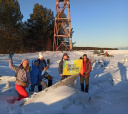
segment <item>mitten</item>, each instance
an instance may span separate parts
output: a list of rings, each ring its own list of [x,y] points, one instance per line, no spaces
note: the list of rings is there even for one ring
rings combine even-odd
[[[31,85],[29,85],[29,92],[31,92]]]
[[[9,59],[12,59],[13,55],[14,57],[14,52],[12,51],[10,51],[9,55]]]

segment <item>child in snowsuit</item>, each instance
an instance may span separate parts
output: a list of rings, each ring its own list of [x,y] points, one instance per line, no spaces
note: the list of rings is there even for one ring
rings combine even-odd
[[[30,71],[31,81],[31,85],[30,90],[31,92],[34,91],[34,88],[37,84],[39,86],[43,86],[44,89],[47,88],[47,85],[45,81],[42,81],[43,76],[47,69],[48,68],[44,68],[44,69],[41,73],[37,67],[38,65],[38,60],[33,60],[32,62],[32,66]],[[39,88],[38,86],[38,91],[41,91]]]
[[[28,97],[28,94],[26,90],[25,91],[25,87],[26,87],[31,84],[30,77],[29,67],[29,63],[27,59],[23,59],[20,65],[21,66],[17,66],[13,65],[13,63],[12,58],[14,54],[15,53],[9,55],[9,66],[13,71],[17,72],[17,75],[15,84],[15,88],[19,94],[19,96],[18,101],[19,101],[24,98]]]

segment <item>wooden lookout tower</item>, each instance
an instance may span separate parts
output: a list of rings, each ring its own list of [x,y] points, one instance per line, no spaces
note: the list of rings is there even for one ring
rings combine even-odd
[[[54,29],[54,37],[53,46],[53,50],[57,50],[55,51],[60,50],[58,49],[62,47],[62,46],[66,48],[66,50],[72,50],[72,37],[71,24],[70,9],[70,0],[56,0],[55,18]]]

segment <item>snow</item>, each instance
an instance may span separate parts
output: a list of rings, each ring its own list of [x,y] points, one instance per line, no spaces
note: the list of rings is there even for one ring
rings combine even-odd
[[[14,96],[15,97],[19,97],[15,89],[15,72],[10,69],[8,63],[8,54],[0,54],[0,114],[72,114],[120,114],[120,113],[124,114],[128,114],[128,110],[127,106],[128,102],[128,50],[108,50],[109,55],[114,55],[114,57],[108,57],[93,55],[93,50],[88,50],[84,51],[77,51],[67,52],[71,60],[79,59],[85,52],[90,59],[92,64],[92,71],[90,75],[90,79],[89,94],[80,91],[80,80],[78,76],[77,81],[77,86],[60,86],[56,88],[49,87],[47,91],[38,92],[37,86],[34,93],[29,93],[29,97],[24,99],[19,102],[18,101],[13,104],[8,104],[6,100],[10,97]],[[53,77],[53,84],[57,83],[61,78],[58,72],[58,64],[61,59],[64,52],[59,51],[55,52],[46,51],[42,53],[45,59],[50,58],[50,67],[47,72]],[[15,65],[20,65],[21,59],[25,58],[29,59],[30,66],[33,59],[38,59],[38,52],[35,53],[15,54],[13,58]],[[28,88],[25,89],[28,91]]]

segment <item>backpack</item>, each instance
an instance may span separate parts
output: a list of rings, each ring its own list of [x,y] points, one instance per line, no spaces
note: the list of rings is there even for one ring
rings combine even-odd
[[[48,64],[46,62],[43,58],[43,62],[45,63],[46,66]],[[40,59],[37,59],[39,63],[40,65]]]

